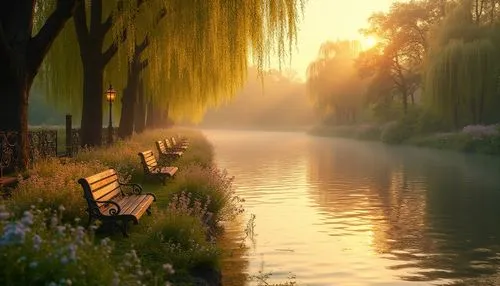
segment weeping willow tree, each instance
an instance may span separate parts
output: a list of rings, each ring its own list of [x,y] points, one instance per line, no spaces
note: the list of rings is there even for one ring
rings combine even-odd
[[[0,131],[16,131],[19,135],[19,167],[23,169],[27,167],[28,154],[27,150],[28,144],[27,140],[28,126],[27,114],[29,93],[35,77],[49,49],[71,15],[77,1],[73,0],[43,1],[27,0],[20,0],[16,1],[2,1],[0,9],[0,92],[2,99],[0,106]]]
[[[360,44],[356,41],[338,41],[336,42],[327,42],[321,45],[319,50],[318,57],[315,61],[309,64],[307,71],[307,91],[316,108],[326,119],[333,115],[337,124],[353,123],[355,119],[362,102],[362,97],[365,92],[365,82],[358,75],[354,63],[360,52]]]
[[[470,2],[465,2],[446,18],[435,33],[434,43],[429,57],[425,75],[424,95],[428,106],[441,116],[456,129],[468,124],[474,124],[491,123],[500,119],[497,111],[500,100],[497,87],[500,65],[498,36],[500,32],[497,26],[482,25],[473,19]]]
[[[126,86],[128,73],[134,60],[138,46],[147,38],[147,47],[140,53],[139,62],[147,62],[147,68],[142,69],[140,78],[144,84],[143,96],[145,101],[177,118],[187,117],[193,119],[199,118],[205,109],[229,99],[244,83],[248,64],[251,59],[262,69],[274,52],[282,61],[289,53],[296,38],[297,24],[299,12],[303,5],[302,0],[220,0],[210,1],[160,0],[114,1],[88,0],[85,5],[81,5],[75,13],[74,30],[68,27],[58,42],[60,54],[53,53],[54,60],[47,61],[44,82],[49,82],[51,97],[65,105],[78,103],[80,96],[82,105],[82,139],[84,144],[95,145],[99,144],[102,123],[103,99],[103,78],[120,89]],[[78,26],[78,19],[85,19],[89,41],[82,41]],[[78,70],[77,55],[81,56],[82,69]],[[68,65],[61,65],[73,62],[74,69],[68,72]],[[53,61],[62,57],[67,59],[60,61]],[[83,84],[83,91],[76,89]],[[75,45],[75,29],[78,41]],[[91,57],[84,56],[92,53]]]

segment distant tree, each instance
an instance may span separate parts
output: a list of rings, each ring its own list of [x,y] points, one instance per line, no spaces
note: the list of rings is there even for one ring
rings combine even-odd
[[[366,84],[358,75],[354,63],[360,52],[360,44],[356,41],[339,41],[335,42],[327,42],[322,44],[319,50],[317,59],[309,64],[307,71],[307,91],[316,108],[323,116],[328,117],[333,115],[337,124],[352,123],[356,121],[358,113],[361,108],[362,102],[362,98],[365,92]]]
[[[424,63],[424,59],[428,49],[428,33],[435,24],[441,20],[446,10],[447,2],[438,0],[428,1],[421,0],[406,2],[394,2],[388,12],[384,13],[380,12],[372,15],[369,19],[369,27],[360,31],[365,35],[377,38],[377,44],[371,49],[361,54],[357,64],[361,74],[371,79],[374,86],[386,85],[386,80],[390,78],[393,85],[382,94],[382,100],[386,100],[388,96],[396,95],[402,105],[404,113],[408,108],[408,101],[415,102],[414,96],[415,92],[421,85],[421,76]]]
[[[451,12],[435,31],[433,45],[428,57],[428,63],[425,76],[425,96],[430,107],[456,129],[468,124],[480,124],[498,122],[499,118],[498,109],[500,102],[498,87],[500,72],[500,57],[498,53],[500,46],[500,27],[490,24],[498,18],[498,9],[485,9],[497,1],[465,1]],[[494,15],[484,13],[486,11],[494,12]]]

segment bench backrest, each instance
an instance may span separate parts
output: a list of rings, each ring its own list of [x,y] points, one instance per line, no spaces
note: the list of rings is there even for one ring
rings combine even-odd
[[[153,171],[153,169],[157,167],[158,165],[156,158],[151,150],[147,150],[139,153],[138,154],[141,159],[141,164],[142,162],[143,168],[145,173],[149,173]]]
[[[164,138],[164,143],[166,146],[166,147],[170,149],[174,147],[173,146],[171,142],[170,142],[168,138],[166,138],[165,140]]]
[[[161,141],[156,141],[156,145],[158,152],[162,154],[166,154],[167,152],[167,150],[164,142],[160,140]]]
[[[171,137],[171,141],[173,146],[176,146],[177,144],[175,137]]]
[[[118,176],[117,172],[113,169],[110,169],[88,177],[79,179],[78,182],[82,187],[84,192],[84,196],[87,200],[90,199],[100,201],[105,201],[110,200],[115,197],[121,195],[120,185],[118,182]],[[87,202],[91,205],[96,205],[99,207],[103,205],[103,203],[98,203],[96,204],[90,201]]]

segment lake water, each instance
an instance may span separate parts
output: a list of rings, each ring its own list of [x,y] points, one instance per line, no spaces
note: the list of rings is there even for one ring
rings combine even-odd
[[[500,285],[500,158],[468,155],[449,152],[397,146],[343,139],[313,137],[300,133],[294,133],[204,130],[205,134],[215,148],[217,165],[235,176],[234,186],[237,194],[244,198],[245,216],[229,227],[224,239],[228,253],[223,266],[224,285],[257,285],[257,282],[244,282],[244,275],[256,275],[260,271],[272,273],[267,283],[286,282],[288,275],[295,275],[298,285]],[[244,230],[252,215],[255,215],[253,234],[245,238]]]

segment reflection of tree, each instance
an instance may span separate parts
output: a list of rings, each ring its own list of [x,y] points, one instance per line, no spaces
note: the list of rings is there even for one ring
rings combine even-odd
[[[222,276],[222,285],[244,285],[248,278],[248,269],[249,263],[248,258],[248,247],[243,242],[245,235],[243,232],[243,224],[240,216],[227,226],[223,234],[218,238],[218,242],[224,251],[223,256],[223,262],[221,266]]]
[[[477,277],[482,274],[496,272],[500,259],[495,253],[500,249],[500,207],[499,179],[497,179],[499,160],[408,148],[387,147],[382,145],[344,140],[317,140],[312,143],[310,153],[309,176],[311,196],[322,210],[326,210],[332,220],[338,221],[341,228],[348,223],[342,218],[356,219],[372,232],[372,245],[374,250],[395,262],[391,269],[405,271],[402,279],[409,280],[463,279]]]

